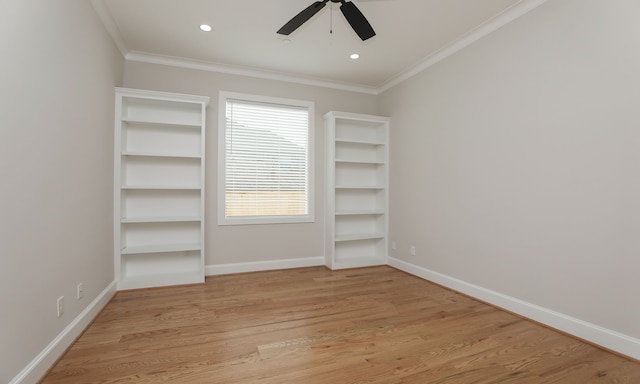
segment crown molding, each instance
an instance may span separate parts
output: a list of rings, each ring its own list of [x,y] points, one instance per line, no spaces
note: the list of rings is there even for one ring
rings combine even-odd
[[[91,0],[91,4],[102,23],[126,61],[140,62],[171,66],[181,68],[192,69],[243,76],[301,84],[374,95],[378,93],[376,87],[334,81],[288,74],[284,73],[216,63],[136,51],[130,50],[127,45],[118,26],[103,0]]]
[[[360,85],[294,75],[279,72],[263,70],[258,69],[210,62],[156,54],[136,51],[131,51],[124,56],[127,61],[139,62],[164,65],[182,68],[191,69],[258,78],[272,80],[294,83],[304,85],[308,85],[369,94],[377,94],[377,88]]]
[[[422,72],[432,66],[502,27],[546,2],[548,0],[523,0],[506,9],[502,12],[449,44],[423,59],[409,69],[398,74],[376,88],[377,95],[397,85]]]
[[[116,45],[123,57],[124,57],[128,54],[129,50],[123,38],[119,28],[116,23],[111,14],[105,5],[103,0],[91,0],[91,3],[97,15],[101,21],[113,41]]]
[[[129,50],[117,25],[103,0],[90,0],[98,16],[126,61],[148,63],[228,74],[314,86],[374,95],[378,95],[395,86],[411,78],[516,19],[541,5],[549,0],[522,0],[502,12],[466,34],[420,61],[408,69],[397,74],[378,86],[370,86],[295,75],[285,73],[183,58]]]

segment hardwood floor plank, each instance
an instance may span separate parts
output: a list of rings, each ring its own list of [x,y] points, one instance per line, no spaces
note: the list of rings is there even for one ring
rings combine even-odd
[[[370,383],[381,384],[446,383],[630,383],[640,383],[640,363],[618,356],[470,298],[388,267],[377,267],[333,272],[321,267],[211,277],[202,285],[119,292],[42,381],[46,383],[235,383],[270,384],[295,383],[317,384]]]

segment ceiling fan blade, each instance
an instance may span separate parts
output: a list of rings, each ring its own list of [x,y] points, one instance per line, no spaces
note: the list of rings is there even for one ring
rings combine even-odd
[[[294,31],[307,21],[322,9],[326,4],[327,0],[323,1],[316,1],[311,5],[302,11],[294,17],[276,32],[279,34],[288,35]]]
[[[365,17],[356,6],[353,2],[348,1],[343,3],[340,8],[345,18],[359,37],[364,41],[376,35],[376,34],[372,27]]]

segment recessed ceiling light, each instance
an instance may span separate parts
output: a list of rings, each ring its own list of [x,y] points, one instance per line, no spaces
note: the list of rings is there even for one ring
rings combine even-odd
[[[360,56],[360,55],[356,53],[352,53],[350,56],[351,59],[354,60],[358,59]]]
[[[208,32],[212,31],[212,27],[210,25],[206,24],[202,24],[201,26],[200,24],[200,29],[203,31]]]

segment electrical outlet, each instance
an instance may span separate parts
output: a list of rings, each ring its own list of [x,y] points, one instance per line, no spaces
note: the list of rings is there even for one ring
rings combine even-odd
[[[396,250],[397,246],[397,245],[396,241],[392,241],[391,244],[391,246],[392,250]]]
[[[64,312],[64,296],[60,296],[57,300],[57,317],[60,317]]]
[[[83,283],[78,283],[77,286],[77,298],[78,300],[82,298],[84,292]]]
[[[415,246],[411,245],[413,246],[410,246],[410,255],[415,256],[416,254],[416,250]]]

